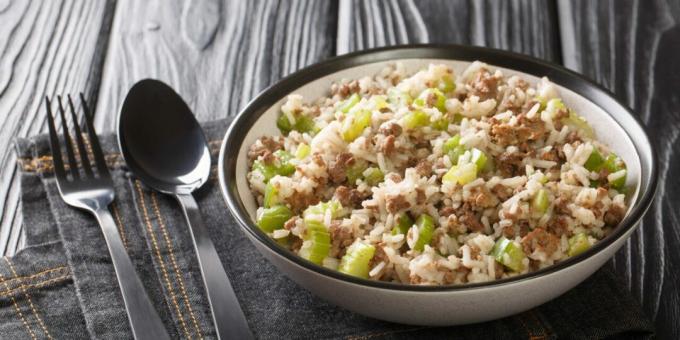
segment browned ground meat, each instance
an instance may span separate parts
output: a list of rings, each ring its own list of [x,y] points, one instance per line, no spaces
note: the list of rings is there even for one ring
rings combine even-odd
[[[351,188],[344,186],[340,186],[335,189],[334,197],[340,202],[343,207],[353,207],[355,208],[360,207],[362,200],[366,199],[366,195],[356,189]]]
[[[475,210],[487,208],[496,206],[499,202],[497,198],[484,186],[480,186],[472,189],[472,192],[468,201]]]
[[[343,98],[348,96],[353,93],[358,93],[360,90],[359,84],[357,80],[353,80],[348,83],[336,84],[335,82],[331,87],[331,95],[338,95]]]
[[[402,177],[397,173],[393,172],[386,175],[386,178],[389,179],[395,183],[398,183],[402,181]]]
[[[348,167],[352,165],[355,161],[351,153],[341,153],[336,156],[335,162],[330,166],[328,170],[329,176],[332,182],[337,183],[343,183],[346,179],[346,171]]]
[[[508,177],[512,177],[524,174],[524,166],[522,162],[524,155],[518,152],[511,153],[505,152],[498,156],[496,164],[497,168],[503,176]]]
[[[403,209],[409,208],[410,207],[410,203],[401,195],[397,195],[395,196],[386,196],[386,207],[387,211],[391,213],[395,213]]]
[[[618,205],[611,205],[611,206],[604,216],[604,220],[607,225],[612,226],[616,226],[621,222],[624,217],[626,212],[625,207]]]
[[[553,254],[558,248],[559,242],[559,238],[552,234],[548,232],[544,229],[539,227],[530,232],[522,238],[521,242],[523,249],[526,254],[532,254],[536,250],[542,251],[549,256]]]
[[[462,224],[466,226],[470,230],[474,232],[480,232],[484,230],[484,226],[479,219],[471,209],[467,203],[461,207],[457,213],[458,221]]]
[[[432,172],[432,164],[431,162],[426,160],[421,160],[415,167],[416,172],[421,176],[425,177],[429,176]]]
[[[292,230],[295,227],[296,223],[296,222],[299,218],[298,216],[294,216],[292,217],[284,223],[284,229],[288,230]]]
[[[331,236],[331,244],[330,257],[339,257],[344,256],[345,248],[352,244],[354,240],[354,238],[350,229],[342,227],[340,221],[333,221],[329,227],[329,232]]]
[[[283,148],[281,137],[272,137],[264,136],[259,139],[259,143],[257,142],[251,145],[247,154],[248,159],[250,163],[251,163],[259,157],[271,154],[276,151]]]
[[[292,195],[288,197],[284,200],[290,206],[292,211],[297,214],[301,213],[305,209],[309,206],[319,203],[320,199],[316,195],[312,194],[304,194],[297,191],[294,191]]]
[[[389,135],[382,139],[382,140],[379,146],[379,149],[387,156],[391,155],[395,150],[395,138],[393,135]]]
[[[491,74],[488,70],[484,69],[477,74],[476,78],[469,83],[472,89],[470,93],[471,95],[475,95],[479,97],[481,101],[489,99],[495,99],[497,95],[498,85],[499,78],[497,78]]]
[[[568,221],[566,217],[562,215],[559,215],[552,218],[548,223],[546,227],[549,232],[559,237],[560,237],[568,232]]]
[[[394,136],[398,136],[402,133],[402,129],[400,125],[394,122],[388,122],[386,123],[385,123],[380,126],[379,133],[380,133],[387,136],[389,135]]]

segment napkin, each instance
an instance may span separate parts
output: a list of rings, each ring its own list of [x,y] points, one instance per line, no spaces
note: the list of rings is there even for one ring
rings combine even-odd
[[[298,286],[261,256],[247,239],[227,209],[219,190],[215,162],[221,140],[230,120],[219,120],[203,124],[214,161],[210,181],[195,193],[201,212],[254,335],[262,339],[360,339],[461,338],[546,339],[550,338],[589,339],[613,337],[646,338],[653,336],[653,325],[610,269],[602,269],[575,288],[558,298],[532,310],[496,321],[456,327],[435,327],[395,324],[366,317],[332,305]],[[21,139],[16,142],[22,181],[21,190],[26,248],[12,257],[0,259],[0,334],[7,339],[59,339],[70,338],[126,339],[132,337],[115,274],[99,225],[89,214],[66,205],[59,196],[54,177],[48,141],[44,135],[29,139]],[[112,135],[105,135],[100,138],[115,183],[116,199],[110,207],[123,241],[152,301],[155,305],[172,338],[190,339],[215,339],[216,335],[188,229],[177,203],[171,197],[152,191],[128,172]]]

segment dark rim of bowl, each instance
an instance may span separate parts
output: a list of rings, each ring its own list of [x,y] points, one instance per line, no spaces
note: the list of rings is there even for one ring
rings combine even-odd
[[[337,280],[369,287],[405,291],[428,292],[461,291],[515,283],[550,274],[584,261],[612,244],[637,224],[651,204],[657,185],[657,156],[639,118],[624,104],[614,97],[612,93],[579,74],[557,65],[528,56],[506,51],[474,46],[429,44],[386,47],[356,52],[332,58],[297,71],[264,90],[238,114],[226,133],[221,147],[218,164],[220,186],[229,209],[244,229],[258,241],[280,256],[304,268]],[[285,248],[279,245],[257,227],[251,220],[239,195],[236,185],[236,157],[225,158],[227,148],[237,154],[250,128],[264,112],[282,98],[298,88],[314,80],[342,70],[375,62],[385,62],[398,59],[443,59],[465,61],[479,60],[492,65],[515,70],[540,77],[547,76],[551,81],[575,92],[602,108],[622,127],[634,145],[641,164],[638,198],[632,209],[620,224],[606,237],[582,254],[572,257],[540,270],[507,278],[486,282],[436,286],[424,286],[369,280],[344,274],[307,261]]]

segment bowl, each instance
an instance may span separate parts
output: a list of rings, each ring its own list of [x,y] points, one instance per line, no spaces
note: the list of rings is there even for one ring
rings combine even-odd
[[[239,113],[225,135],[219,156],[218,170],[221,189],[229,209],[247,236],[261,253],[283,273],[310,292],[346,309],[374,318],[400,323],[422,325],[454,325],[488,321],[522,312],[555,298],[577,285],[601,267],[624,243],[636,228],[652,201],[657,184],[657,160],[652,145],[640,122],[632,112],[604,89],[579,75],[559,66],[515,53],[479,47],[448,45],[410,45],[370,50],[341,56],[305,68],[285,78],[262,92]],[[277,244],[255,225],[256,203],[248,187],[246,176],[248,170],[246,155],[249,146],[260,136],[279,134],[275,122],[286,96],[292,93],[299,93],[309,100],[325,95],[333,81],[375,74],[389,63],[403,62],[409,74],[432,63],[442,63],[452,66],[458,75],[474,60],[479,60],[503,71],[505,75],[519,74],[533,84],[545,75],[557,85],[564,103],[588,119],[600,140],[607,144],[626,162],[628,169],[628,185],[632,187],[629,196],[629,210],[620,225],[586,252],[534,272],[489,282],[447,286],[423,286],[373,281],[346,275],[309,262]]]

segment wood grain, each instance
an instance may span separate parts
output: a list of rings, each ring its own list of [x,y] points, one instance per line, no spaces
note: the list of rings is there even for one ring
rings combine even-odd
[[[117,113],[128,90],[136,81],[149,77],[162,80],[174,87],[184,98],[201,121],[234,115],[258,92],[286,74],[334,54],[336,3],[331,1],[205,1],[191,2],[178,1],[119,1],[112,29],[110,51],[105,68],[96,124],[100,131],[112,130]]]
[[[44,96],[65,93],[90,92],[97,89],[98,77],[93,77],[93,69],[99,69],[103,58],[101,42],[106,40],[101,29],[109,26],[107,13],[112,7],[113,3],[102,1],[32,1],[24,0],[8,1],[0,1],[0,146],[0,222],[0,254],[13,253],[17,248],[21,233],[20,193],[15,153],[12,147],[14,138],[31,136],[44,131],[45,113],[42,106]]]
[[[497,1],[435,0],[420,1],[410,0],[369,1],[353,0],[340,0],[339,9],[337,50],[339,54],[366,48],[411,43],[453,43],[486,46],[519,52],[558,62],[560,57],[558,38],[558,29],[555,9],[551,1]]]
[[[676,205],[680,200],[680,164],[677,160],[680,150],[678,138],[680,131],[680,61],[678,57],[680,42],[680,4],[676,1],[591,1],[571,0],[559,3],[561,35],[565,65],[587,75],[613,92],[633,109],[647,126],[659,157],[659,187],[655,202],[640,227],[622,249],[616,255],[613,262],[615,270],[625,278],[629,288],[643,305],[650,316],[655,318],[659,339],[680,339],[680,247],[680,211]]]

